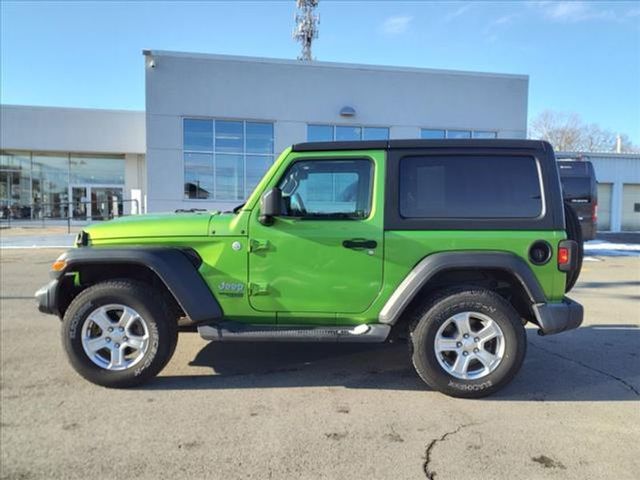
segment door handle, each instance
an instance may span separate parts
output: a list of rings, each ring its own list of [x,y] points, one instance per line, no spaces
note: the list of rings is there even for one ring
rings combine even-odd
[[[358,238],[356,239],[344,240],[342,243],[345,248],[356,249],[373,249],[377,247],[377,242],[374,240],[370,240]]]

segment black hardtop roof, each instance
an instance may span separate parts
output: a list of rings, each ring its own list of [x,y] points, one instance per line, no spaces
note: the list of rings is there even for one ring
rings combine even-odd
[[[559,167],[560,175],[563,176],[595,176],[595,171],[593,165],[590,161],[586,160],[570,160],[562,159],[557,162]]]
[[[553,151],[548,142],[537,140],[503,139],[440,139],[436,140],[414,139],[395,139],[389,140],[347,141],[313,142],[300,143],[292,145],[292,150],[296,152],[321,151],[360,150],[416,149],[425,148],[495,148],[540,150]]]

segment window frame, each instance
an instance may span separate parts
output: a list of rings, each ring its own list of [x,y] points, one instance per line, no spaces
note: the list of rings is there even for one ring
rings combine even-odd
[[[207,202],[227,202],[231,203],[245,200],[246,201],[255,189],[255,185],[251,190],[247,186],[247,157],[259,157],[270,158],[270,165],[274,163],[276,157],[275,150],[275,121],[271,120],[255,119],[244,119],[220,117],[210,117],[186,115],[181,117],[181,156],[182,174],[183,178],[182,183],[182,201]],[[209,198],[192,198],[188,197],[185,191],[186,179],[186,169],[185,154],[204,154],[211,155],[212,159],[212,166],[213,190]],[[225,199],[217,198],[217,180],[216,155],[238,155],[242,157],[242,163],[243,167],[242,178],[243,193],[242,198],[229,198]],[[212,150],[197,150],[185,149],[185,120],[203,120],[212,122]],[[219,151],[216,150],[216,122],[238,122],[242,123],[242,148],[241,152]],[[268,154],[266,153],[256,153],[247,151],[247,123],[256,123],[269,124],[273,130],[272,143],[272,152]]]
[[[333,157],[316,156],[310,157],[297,157],[291,162],[280,176],[275,180],[274,186],[278,186],[289,173],[298,163],[314,161],[331,162],[355,161],[362,160],[368,162],[370,169],[368,199],[368,203],[366,216],[360,217],[332,217],[329,213],[326,217],[320,216],[306,216],[282,215],[283,218],[302,220],[308,221],[312,220],[325,221],[346,221],[350,222],[359,221],[369,221],[374,213],[373,203],[374,199],[374,189],[376,174],[376,163],[372,158],[365,156]]]
[[[534,149],[486,148],[468,148],[462,147],[450,148],[438,147],[421,149],[409,148],[405,149],[395,148],[389,149],[385,187],[385,230],[555,230],[564,230],[563,204],[555,164],[555,159],[546,152]],[[493,156],[521,156],[532,157],[536,162],[542,202],[542,211],[539,216],[527,218],[503,217],[440,218],[402,217],[400,213],[400,163],[402,158],[420,156],[472,156],[470,155]]]

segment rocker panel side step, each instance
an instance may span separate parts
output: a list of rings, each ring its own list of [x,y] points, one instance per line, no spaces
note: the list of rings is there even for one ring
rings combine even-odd
[[[336,327],[332,326],[324,327],[278,326],[248,325],[235,322],[226,322],[214,325],[200,325],[197,330],[204,340],[226,342],[241,341],[298,342],[345,342],[381,343],[386,340],[391,329],[390,325],[374,324],[363,324],[351,327]]]

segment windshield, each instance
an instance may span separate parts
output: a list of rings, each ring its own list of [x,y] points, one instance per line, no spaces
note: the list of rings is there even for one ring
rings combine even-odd
[[[368,217],[370,211],[372,184],[372,163],[367,159],[316,159],[295,162],[280,181],[279,187],[282,191],[283,199],[287,212],[287,216],[310,218],[362,219]]]

